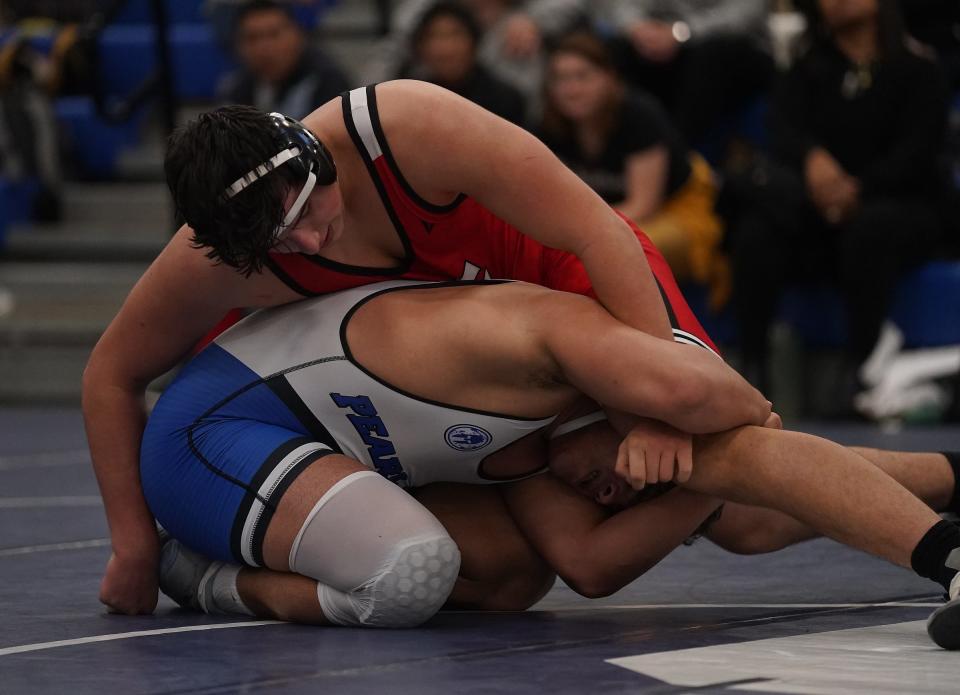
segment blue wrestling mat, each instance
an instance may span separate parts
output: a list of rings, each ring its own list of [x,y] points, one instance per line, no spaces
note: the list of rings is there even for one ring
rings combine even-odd
[[[910,573],[823,539],[775,554],[748,558],[730,555],[704,541],[678,550],[661,565],[611,598],[592,601],[580,598],[560,584],[533,610],[517,614],[443,613],[418,630],[394,631],[307,627],[257,621],[220,619],[181,611],[164,596],[154,617],[108,616],[97,600],[99,580],[109,553],[106,524],[86,449],[79,412],[75,410],[0,410],[0,600],[0,693],[338,693],[571,693],[883,693],[940,694],[959,691],[960,655],[939,650],[927,639],[923,622],[939,599],[934,585]],[[920,451],[959,446],[960,428],[915,429],[888,435],[873,427],[805,427],[800,428],[849,443]]]

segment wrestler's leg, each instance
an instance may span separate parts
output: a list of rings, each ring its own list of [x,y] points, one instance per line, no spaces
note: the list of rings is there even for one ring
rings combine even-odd
[[[457,484],[434,484],[413,492],[414,496],[441,522],[461,549],[462,558],[460,575],[446,604],[448,608],[494,610],[524,610],[538,601],[552,586],[555,576],[522,535],[509,515],[496,486],[473,486]],[[339,457],[326,457],[322,463],[305,471],[281,500],[264,542],[264,560],[268,568],[242,568],[235,582],[239,599],[257,617],[317,624],[328,624],[317,598],[317,580],[289,572],[288,555],[293,538],[302,525],[303,511],[316,499],[345,476],[365,469],[355,462]]]
[[[731,552],[749,554],[772,552],[794,544],[821,536],[813,528],[780,511],[735,503],[726,503],[719,519],[711,525],[706,535],[713,542]],[[948,511],[956,484],[951,466],[944,455],[936,453],[895,452],[855,447],[849,449],[864,457],[893,478],[936,512]]]
[[[911,567],[911,558],[920,541],[940,520],[937,514],[884,472],[858,454],[832,442],[801,433],[754,427],[745,427],[724,433],[696,438],[693,474],[685,486],[703,493],[745,504],[777,509],[799,520],[822,534],[905,567]]]
[[[461,550],[460,574],[445,608],[454,609],[524,611],[541,599],[555,582],[555,574],[519,530],[509,513],[497,485],[472,485],[449,483],[435,483],[416,490],[413,494],[443,525]]]
[[[206,562],[189,551],[176,546],[176,553],[164,549],[173,565],[178,553],[186,559],[179,564],[191,582],[173,581],[174,571],[167,572],[169,585],[192,587],[200,607],[208,612],[244,613],[306,623],[398,627],[420,624],[440,609],[452,590],[459,565],[459,553],[453,540],[433,515],[405,491],[350,458],[332,454],[315,461],[296,477],[277,504],[262,541],[262,559],[266,569]],[[197,578],[197,568],[203,571],[203,579]]]
[[[445,607],[455,609],[500,610],[525,610],[541,599],[554,583],[555,575],[520,532],[509,515],[497,487],[439,483],[414,491],[414,495],[445,527],[461,550],[460,574]],[[327,623],[317,599],[317,581],[304,576],[265,569],[246,568],[240,571],[237,581],[239,596],[257,617],[317,624]]]

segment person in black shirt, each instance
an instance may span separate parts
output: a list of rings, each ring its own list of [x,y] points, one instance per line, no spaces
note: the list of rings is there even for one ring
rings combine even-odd
[[[857,387],[856,370],[873,348],[898,278],[935,252],[940,228],[938,202],[941,186],[937,157],[945,133],[946,99],[938,64],[911,49],[893,0],[811,0],[807,9],[811,29],[808,49],[781,81],[774,97],[771,116],[772,164],[760,174],[755,204],[739,221],[733,234],[734,296],[740,326],[745,372],[763,390],[768,330],[785,282],[798,279],[832,279],[841,291],[847,307],[849,338],[846,348],[847,367],[841,397],[845,404]]]
[[[242,67],[239,71],[227,77],[219,89],[221,98],[226,102],[253,106],[263,111],[277,111],[297,119],[303,118],[317,107],[333,98],[351,86],[340,68],[321,52],[308,44],[308,37],[289,6],[270,0],[254,0],[240,7],[235,18],[234,31],[234,46]]]
[[[543,121],[538,134],[548,146],[603,199],[640,225],[665,257],[678,279],[711,283],[715,302],[721,303],[727,292],[726,265],[717,252],[722,229],[714,208],[717,187],[708,163],[689,149],[660,104],[648,94],[626,90],[607,51],[599,39],[588,33],[575,33],[560,41],[549,53]]]
[[[524,98],[518,90],[496,78],[478,59],[478,46],[482,33],[478,23],[468,9],[454,2],[438,2],[422,15],[412,35],[412,62],[399,76],[416,78],[442,86],[466,98],[509,121],[519,125],[524,125],[526,106]]]

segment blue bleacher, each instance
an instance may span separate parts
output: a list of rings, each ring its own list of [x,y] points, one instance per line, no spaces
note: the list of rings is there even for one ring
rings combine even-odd
[[[13,181],[0,178],[0,251],[4,246],[7,230],[11,224],[26,222],[30,219],[35,197],[40,186],[35,180],[29,179],[18,181]]]
[[[179,23],[196,23],[205,21],[203,5],[205,0],[166,0],[167,21],[172,24]],[[125,6],[114,18],[112,23],[121,25],[140,24],[149,24],[153,21],[152,4],[151,0],[128,0]]]
[[[56,100],[55,108],[58,120],[63,128],[71,145],[76,163],[86,176],[98,179],[106,179],[113,176],[117,159],[122,149],[135,145],[139,139],[139,131],[146,113],[143,109],[127,122],[112,125],[98,117],[92,98],[88,97],[67,97]]]
[[[175,92],[183,100],[209,100],[214,98],[218,82],[232,67],[232,61],[217,47],[212,30],[208,24],[193,23],[172,25],[169,31],[171,65]],[[101,77],[109,95],[127,95],[153,72],[157,63],[154,28],[147,24],[132,25],[111,25],[104,30],[99,41]]]
[[[889,316],[904,333],[906,348],[921,348],[960,344],[960,261],[933,261],[908,274],[897,288]],[[806,346],[814,348],[839,348],[846,342],[846,319],[841,296],[835,289],[823,286],[798,286],[789,289],[782,298],[777,318],[790,325]],[[729,307],[716,314],[707,308],[705,288],[698,286],[684,286],[684,295],[710,335],[724,345],[735,345],[737,341],[736,321]]]

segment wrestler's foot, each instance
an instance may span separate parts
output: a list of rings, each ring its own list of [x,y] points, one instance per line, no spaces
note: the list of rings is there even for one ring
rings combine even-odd
[[[927,620],[927,630],[930,637],[938,646],[948,650],[955,650],[960,649],[960,571],[954,577],[950,584],[947,603],[935,610]]]
[[[213,593],[214,584],[213,579],[226,563],[211,560],[185,547],[178,541],[169,537],[165,533],[161,533],[162,544],[160,567],[160,589],[182,607],[207,613],[220,613],[215,604]]]

